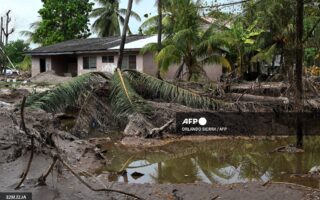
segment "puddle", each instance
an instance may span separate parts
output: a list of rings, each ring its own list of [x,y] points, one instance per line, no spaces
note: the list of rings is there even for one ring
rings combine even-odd
[[[295,137],[291,138],[272,140],[225,140],[198,142],[182,141],[169,144],[165,146],[140,150],[132,148],[126,148],[118,144],[109,144],[104,147],[107,149],[106,157],[108,158],[106,166],[102,169],[97,170],[98,175],[108,171],[108,177],[109,181],[125,182],[132,183],[190,183],[201,182],[221,184],[226,184],[239,183],[251,181],[265,181],[269,180],[291,182],[301,184],[319,189],[320,183],[320,178],[304,177],[298,176],[295,174],[307,174],[312,167],[320,164],[320,137],[305,138],[305,153],[269,153],[277,147],[295,143]]]

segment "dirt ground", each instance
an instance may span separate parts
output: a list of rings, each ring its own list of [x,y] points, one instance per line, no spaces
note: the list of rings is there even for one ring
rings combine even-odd
[[[30,78],[29,80],[34,83],[43,83],[52,84],[54,85],[64,83],[72,79],[72,77],[68,77],[60,76],[56,75],[54,72],[50,71],[42,73],[41,73],[35,76]]]
[[[275,184],[271,183],[265,186],[258,182],[227,185],[223,186],[219,185],[212,185],[203,183],[187,184],[136,184],[114,183],[107,182],[107,176],[102,175],[92,178],[88,178],[82,177],[96,188],[103,188],[105,187],[125,191],[136,195],[144,199],[157,200],[161,200],[165,199],[172,200],[194,200],[231,199],[243,200],[252,199],[266,200],[273,199],[290,200],[313,199],[320,199],[320,192],[315,190],[310,190],[303,187],[281,184]],[[101,192],[94,192],[90,190],[82,184],[68,172],[58,165],[53,174],[48,177],[47,186],[35,186],[37,178],[44,172],[49,165],[51,160],[47,157],[39,154],[35,156],[29,176],[24,185],[18,192],[32,192],[34,200],[43,199],[51,200],[64,199],[76,200],[87,199],[132,199],[121,194]],[[28,159],[28,153],[26,155],[13,162],[1,164],[0,177],[0,191],[4,191],[8,192],[13,191],[26,164]],[[82,163],[77,163],[79,169]]]
[[[38,110],[27,110],[25,115],[26,117],[27,126],[31,132],[48,140],[52,139],[51,135],[59,135],[55,139],[55,145],[65,161],[71,165],[76,172],[85,180],[96,188],[110,188],[132,193],[144,199],[157,200],[196,200],[235,199],[239,200],[252,199],[282,199],[280,200],[320,199],[320,191],[318,190],[295,185],[270,183],[264,186],[262,182],[255,182],[227,185],[215,185],[198,182],[190,184],[136,184],[116,183],[108,181],[108,174],[94,175],[95,169],[105,165],[105,160],[98,158],[95,150],[98,145],[110,141],[108,137],[102,138],[98,138],[80,139],[67,132],[57,129],[57,122],[53,116],[42,111]],[[52,160],[50,152],[52,149],[46,147],[37,141],[35,155],[27,179],[19,192],[33,192],[33,199],[63,200],[68,199],[73,200],[98,199],[132,199],[121,194],[106,192],[94,192],[87,188],[59,163],[55,167],[53,172],[48,177],[46,186],[35,186],[39,177],[46,171]],[[19,109],[10,108],[8,109],[0,108],[0,152],[0,191],[4,192],[17,191],[13,190],[19,181],[28,161],[30,153],[30,142],[20,127]],[[121,143],[130,146],[138,146],[143,147],[163,145],[176,140],[199,140],[208,139],[208,137],[191,136],[187,137],[168,136],[163,140],[159,140],[153,139],[149,140],[136,137],[128,137],[122,138]],[[18,95],[10,102],[17,103],[22,95]],[[2,100],[5,102],[9,102],[11,98],[5,99],[7,95],[3,95]],[[50,143],[50,141],[41,141],[44,143]],[[212,139],[222,139],[217,137]],[[169,112],[165,114],[170,116]]]

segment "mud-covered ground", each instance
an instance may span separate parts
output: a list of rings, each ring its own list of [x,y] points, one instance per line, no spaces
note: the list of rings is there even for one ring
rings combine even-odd
[[[115,183],[108,181],[108,174],[102,174],[98,175],[94,174],[95,170],[105,165],[105,161],[97,152],[97,148],[110,140],[107,136],[96,138],[80,138],[69,133],[59,129],[59,121],[56,117],[39,110],[33,110],[27,109],[25,115],[28,129],[38,137],[44,139],[36,141],[35,155],[33,159],[30,172],[20,191],[32,192],[34,200],[43,199],[75,199],[131,199],[121,194],[106,192],[93,192],[85,186],[78,180],[58,162],[53,171],[48,177],[46,186],[36,186],[38,178],[45,172],[52,161],[52,150],[58,151],[64,161],[70,164],[78,174],[85,180],[96,188],[110,188],[120,190],[134,194],[144,199],[168,199],[177,200],[188,199],[192,200],[199,199],[203,200],[222,199],[279,199],[283,200],[290,199],[320,199],[320,194],[319,190],[288,184],[282,184],[270,183],[265,185],[260,182],[256,182],[228,185],[215,185],[198,182],[191,184],[137,184]],[[14,104],[18,104],[24,94],[19,93],[12,102],[8,96],[3,95],[1,101],[12,104],[0,106],[0,192],[6,192],[15,191],[14,189],[19,181],[28,161],[30,153],[30,142],[21,128],[19,107],[15,107]],[[164,140],[150,139],[141,139],[138,137],[129,137],[121,138],[121,143],[125,145],[132,146],[146,147],[150,146],[163,145],[173,141],[179,140],[182,138],[166,135]],[[171,105],[161,104],[161,105],[170,109],[179,108],[181,109],[185,107],[175,107]],[[185,137],[186,140],[194,140],[199,139],[199,137]],[[221,139],[217,137],[212,139]]]
[[[265,186],[261,182],[226,185],[212,185],[203,183],[185,184],[137,184],[111,183],[107,181],[107,175],[101,175],[93,178],[83,176],[83,178],[96,188],[111,188],[125,191],[136,195],[142,198],[153,200],[158,199],[160,200],[165,199],[174,200],[179,199],[192,200],[233,199],[242,200],[253,199],[266,200],[273,199],[290,200],[313,199],[320,199],[320,191],[307,189],[303,187],[281,184],[275,184],[271,183]],[[44,155],[39,154],[35,156],[29,176],[24,185],[19,191],[32,192],[34,200],[43,199],[51,200],[56,199],[69,199],[73,200],[88,199],[131,199],[123,195],[115,193],[97,192],[93,192],[86,187],[60,165],[55,168],[54,173],[49,176],[47,182],[47,186],[35,186],[37,178],[46,170],[52,160]],[[25,167],[28,159],[28,154],[24,154],[26,155],[13,162],[1,164],[0,177],[0,191],[15,191],[14,188],[19,180],[19,176]],[[80,162],[76,162],[72,165],[79,171],[84,168]]]

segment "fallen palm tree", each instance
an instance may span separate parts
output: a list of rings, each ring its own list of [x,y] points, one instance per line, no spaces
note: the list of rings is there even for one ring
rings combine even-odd
[[[156,127],[150,121],[148,126],[148,116],[152,115],[152,106],[148,103],[147,99],[156,100],[162,102],[167,102],[181,104],[189,107],[215,111],[220,110],[230,110],[234,109],[233,104],[200,95],[187,89],[179,87],[171,83],[161,80],[149,75],[132,70],[117,70],[113,75],[102,73],[90,73],[75,78],[69,82],[58,87],[50,91],[44,93],[36,94],[28,98],[27,102],[27,106],[35,108],[39,108],[51,113],[59,113],[69,106],[76,106],[80,108],[78,117],[86,118],[82,114],[86,107],[93,103],[104,99],[104,105],[105,109],[101,106],[90,112],[86,117],[89,117],[100,110],[107,110],[111,113],[104,113],[109,119],[112,117],[122,123],[127,120],[130,115],[137,115],[143,122],[146,129],[142,126],[140,132],[146,136],[151,137],[160,131],[154,131]],[[172,120],[168,118],[167,122]],[[98,123],[103,125],[103,122]],[[103,104],[101,101],[99,105]]]

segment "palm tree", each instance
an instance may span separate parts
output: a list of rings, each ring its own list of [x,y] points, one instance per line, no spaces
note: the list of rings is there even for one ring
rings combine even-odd
[[[119,68],[120,69],[121,69],[123,57],[124,48],[126,40],[126,36],[128,28],[129,21],[131,13],[133,2],[133,0],[128,0],[128,4],[127,9],[125,20],[123,26],[122,34],[121,39],[120,47],[119,51],[119,55],[117,64],[117,68],[120,74]]]
[[[97,72],[88,73],[77,77],[66,83],[59,86],[52,90],[30,96],[27,100],[27,106],[31,107],[40,108],[48,112],[54,113],[59,112],[71,105],[83,105],[86,98],[95,89],[99,88],[99,83],[103,82],[103,88],[107,90],[105,95],[110,98],[106,103],[110,105],[116,117],[125,117],[130,114],[139,113],[143,114],[147,112],[150,107],[148,103],[143,99],[148,97],[149,94],[156,96],[165,101],[175,102],[184,105],[197,108],[216,110],[224,106],[229,106],[231,105],[218,100],[200,95],[186,89],[181,88],[171,83],[160,80],[152,76],[133,70],[118,70],[113,75]],[[141,87],[144,87],[143,91],[141,91]],[[85,102],[89,103],[90,101]]]
[[[30,29],[31,30],[21,31],[20,33],[21,35],[27,37],[27,41],[28,43],[32,42],[37,43],[39,42],[35,40],[36,38],[34,37],[35,31],[36,30],[38,29],[41,21],[36,21],[32,23],[31,23],[29,27]]]
[[[212,34],[214,34],[213,29],[208,29],[204,31],[201,27],[200,24],[202,20],[199,14],[199,5],[190,0],[187,1],[177,0],[169,2],[175,6],[170,6],[171,11],[167,13],[165,19],[171,22],[170,24],[165,23],[165,29],[164,33],[166,37],[163,43],[163,47],[160,52],[156,56],[156,61],[158,64],[161,71],[165,73],[172,64],[179,64],[180,66],[176,74],[176,78],[180,77],[183,68],[186,66],[188,73],[188,81],[192,78],[197,78],[200,74],[206,75],[203,69],[204,64],[216,63],[220,63],[227,68],[230,68],[230,64],[224,57],[219,54],[220,49],[218,47],[215,41],[211,39]],[[151,51],[156,52],[158,51],[157,44],[148,44],[141,52],[144,53]]]
[[[162,0],[157,0],[158,16],[158,41],[157,39],[158,45],[158,54],[161,51],[162,47]],[[161,79],[160,68],[158,65],[157,75],[158,76],[156,77]]]
[[[303,28],[304,9],[304,1],[302,0],[296,0],[297,6],[296,33],[296,60],[295,75],[296,95],[295,100],[296,98],[296,103],[298,106],[298,110],[299,112],[303,111],[303,83],[302,79],[303,61],[304,52],[303,47],[303,35],[304,31]],[[298,148],[302,148],[303,146],[303,129],[301,120],[298,114],[297,121],[297,144],[296,144]]]
[[[125,16],[127,12],[127,9],[120,9],[119,6],[119,0],[95,0],[102,6],[93,10],[90,16],[93,18],[97,18],[93,24],[92,26],[95,31],[97,32],[100,37],[117,36],[121,35],[120,30],[120,25],[123,26],[125,22],[124,14]],[[141,19],[139,15],[135,12],[131,11],[131,12],[130,16],[134,18],[139,21],[141,21]],[[131,31],[129,27],[127,32],[131,33]]]

